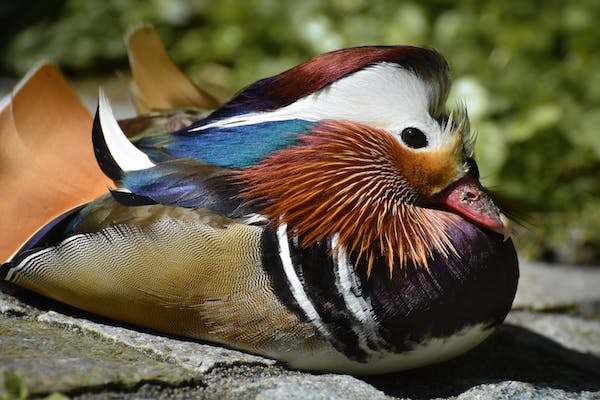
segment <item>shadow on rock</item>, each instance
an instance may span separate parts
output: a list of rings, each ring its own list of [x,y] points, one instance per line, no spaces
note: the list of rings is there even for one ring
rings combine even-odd
[[[360,378],[391,396],[408,397],[412,399],[424,399],[457,396],[475,386],[506,381],[514,381],[527,382],[536,387],[558,389],[568,392],[600,391],[600,358],[568,349],[545,337],[521,327],[505,324],[488,340],[475,349],[460,357],[441,364],[400,373]]]

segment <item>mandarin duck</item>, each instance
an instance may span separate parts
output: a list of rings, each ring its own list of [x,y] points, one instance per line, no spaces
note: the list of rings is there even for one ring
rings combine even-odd
[[[211,342],[276,359],[295,369],[371,374],[393,372],[446,360],[479,345],[504,319],[511,306],[518,280],[518,263],[507,220],[481,185],[474,155],[474,141],[463,106],[449,114],[444,110],[450,83],[447,63],[436,50],[407,46],[362,46],[322,54],[278,75],[253,83],[209,115],[190,111],[170,119],[167,114],[151,114],[132,121],[171,121],[158,130],[138,129],[148,123],[117,122],[105,95],[101,93],[90,140],[99,168],[115,185],[110,191],[58,215],[36,232],[0,269],[0,276],[12,283],[89,312],[153,330]]]

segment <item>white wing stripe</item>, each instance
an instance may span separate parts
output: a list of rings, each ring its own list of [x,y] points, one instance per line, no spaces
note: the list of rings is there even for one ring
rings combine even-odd
[[[372,355],[381,353],[372,350],[366,341],[368,340],[372,343],[378,345],[382,344],[383,340],[378,332],[378,322],[372,306],[369,300],[364,297],[359,282],[353,269],[353,265],[348,258],[345,250],[341,245],[334,252],[333,257],[336,281],[335,282],[336,287],[342,295],[347,308],[359,322],[359,325],[354,325],[355,331],[358,335],[362,350]],[[334,234],[331,240],[331,244],[332,248],[336,248],[339,238],[339,234]]]
[[[149,159],[147,155],[135,147],[124,134],[114,116],[109,102],[103,90],[99,90],[99,118],[105,143],[109,150],[112,157],[123,171],[130,171],[147,169],[156,165]]]
[[[281,224],[277,230],[277,234],[279,245],[279,253],[283,268],[289,283],[292,294],[306,315],[323,335],[327,338],[331,337],[330,333],[323,323],[318,313],[309,299],[303,287],[302,283],[299,279],[295,271],[291,257],[290,252],[287,231],[287,224]]]

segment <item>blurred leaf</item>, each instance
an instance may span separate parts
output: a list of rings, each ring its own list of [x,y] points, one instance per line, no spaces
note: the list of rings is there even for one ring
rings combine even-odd
[[[43,399],[45,400],[69,400],[69,398],[68,397],[61,394],[55,393],[53,393]]]
[[[2,396],[2,400],[25,400],[28,396],[28,391],[26,386],[22,379],[15,373],[11,371],[6,371],[3,376],[4,380],[4,393]]]
[[[5,371],[3,376],[4,382],[4,393],[1,394],[0,400],[25,400],[29,398],[29,392],[26,385],[21,377],[13,371]],[[42,399],[45,400],[69,400],[69,398],[61,394],[53,393]]]
[[[480,127],[481,132],[485,132],[485,134],[478,135],[478,139],[476,145],[476,157],[481,173],[481,181],[484,186],[495,187],[502,189],[502,182],[500,178],[500,172],[508,156],[509,148],[505,133],[496,124],[489,122],[483,122]]]
[[[537,133],[556,125],[559,121],[561,116],[561,110],[557,105],[551,104],[544,104],[536,106],[529,110],[527,114],[520,120],[515,122],[507,131],[510,140],[514,142],[518,142],[529,139]]]
[[[594,152],[596,159],[600,160],[600,110],[593,110],[586,113],[585,119],[581,120],[579,125],[573,127],[573,131],[569,137],[574,144],[585,149],[590,149]]]

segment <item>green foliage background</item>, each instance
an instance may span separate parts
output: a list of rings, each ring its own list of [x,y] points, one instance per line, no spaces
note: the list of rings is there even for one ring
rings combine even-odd
[[[190,0],[150,1],[121,0],[89,1],[52,1],[5,2],[0,7],[3,22],[0,34],[4,35],[1,63],[4,73],[22,74],[42,57],[53,59],[73,76],[104,72],[126,67],[126,52],[122,38],[127,29],[144,22],[154,24],[176,62],[195,80],[218,83],[230,93],[259,78],[277,73],[321,52],[343,47],[368,44],[418,44],[437,47],[448,59],[454,75],[452,98],[467,102],[473,126],[479,133],[477,153],[484,184],[496,188],[529,213],[532,222],[516,236],[524,255],[554,261],[580,263],[600,263],[600,39],[600,2],[593,0],[566,1],[552,0],[535,1],[501,0],[486,2],[471,0],[392,1],[344,0],[321,1],[249,0],[194,1]]]

